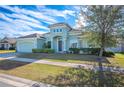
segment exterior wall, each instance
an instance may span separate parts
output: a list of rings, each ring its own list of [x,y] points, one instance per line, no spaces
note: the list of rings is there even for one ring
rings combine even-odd
[[[46,34],[46,39],[48,36],[50,37],[46,40],[49,41],[47,40],[51,41],[51,48],[55,50],[57,53],[58,51],[58,41],[60,37],[62,41],[62,51],[67,51],[67,42],[68,32],[70,29],[70,28],[63,26],[58,27],[60,26],[57,27],[54,27],[50,28],[50,32],[49,35],[47,35]]]
[[[121,47],[113,47],[109,48],[106,48],[106,51],[119,52],[121,52]]]
[[[89,46],[87,41],[84,37],[81,41],[80,49],[81,48],[88,48]]]
[[[71,49],[72,43],[78,43],[78,41],[77,37],[73,36],[69,36],[68,41],[68,45],[67,45],[69,50],[70,47]]]
[[[81,33],[80,31],[75,31],[71,30],[70,32],[70,28],[63,26],[59,26],[61,27],[58,26],[56,27],[51,27],[50,29],[50,33],[44,35],[45,39],[46,37],[46,42],[51,41],[51,48],[55,50],[57,53],[58,51],[58,38],[62,38],[62,49],[63,47],[62,51],[68,51],[71,47],[73,43],[77,43],[77,48],[87,48],[88,46],[87,42],[84,38],[80,40],[78,37]],[[61,32],[60,30],[61,28]]]
[[[45,41],[44,39],[37,39],[37,47],[38,49],[42,49],[44,45]]]
[[[119,41],[116,46],[117,47],[114,47],[106,48],[107,51],[118,52],[124,52],[124,41],[121,39],[119,39]]]

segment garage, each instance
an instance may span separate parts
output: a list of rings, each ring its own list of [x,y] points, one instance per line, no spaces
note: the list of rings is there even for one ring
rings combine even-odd
[[[33,48],[37,49],[41,49],[44,43],[44,38],[40,37],[42,36],[38,34],[30,34],[32,35],[23,36],[18,38],[16,44],[16,48],[17,52],[28,53],[32,53],[32,49],[35,49]]]
[[[34,47],[33,42],[22,42],[24,43],[20,43],[18,47],[18,52],[25,52],[29,53],[33,51],[32,50]]]

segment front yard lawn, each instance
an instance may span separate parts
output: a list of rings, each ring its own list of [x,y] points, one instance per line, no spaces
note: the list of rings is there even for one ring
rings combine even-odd
[[[15,52],[15,50],[0,50],[0,53],[6,53]]]
[[[87,70],[82,68],[71,68],[55,66],[51,65],[47,65],[35,63],[29,63],[13,61],[5,60],[0,60],[0,73],[3,73],[12,75],[29,79],[34,80],[41,82],[58,86],[71,86],[75,87],[92,86],[94,87],[105,86],[103,87],[108,86],[110,87],[115,86],[124,86],[124,75],[119,73],[114,73],[107,71],[95,71],[95,72],[91,70]]]
[[[98,58],[100,57],[93,55],[85,55],[71,54],[49,54],[45,53],[47,54],[43,53],[30,53],[28,54],[21,54],[17,57],[32,58],[36,59],[47,60],[53,62],[62,62],[77,63],[85,64],[94,65],[98,65],[98,60],[99,62]],[[116,53],[117,54],[113,57],[103,57],[103,65],[104,65],[119,66],[124,67],[124,54]]]
[[[120,53],[116,53],[114,57],[112,58],[107,58],[109,61],[110,62],[114,65],[118,65],[122,67],[124,67],[124,54]]]
[[[69,68],[65,67],[61,67],[57,66],[49,65],[34,63],[19,62],[15,61],[5,60],[0,60],[0,73],[3,73],[13,75],[20,77],[21,77],[33,80],[39,81],[41,79],[48,77],[49,75],[54,76],[58,75],[59,74],[65,72],[63,71]]]
[[[37,59],[46,60],[54,62],[63,62],[76,63],[80,63],[93,64],[97,63],[97,60],[98,56],[90,55],[85,55],[71,54],[54,54],[40,53],[31,53],[27,54],[22,54],[18,55],[18,57],[31,58]],[[107,60],[104,61],[107,62]]]

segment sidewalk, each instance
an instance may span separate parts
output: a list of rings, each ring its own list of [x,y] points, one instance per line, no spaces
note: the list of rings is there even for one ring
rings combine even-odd
[[[97,71],[101,70],[104,71],[110,71],[115,72],[124,73],[124,68],[113,67],[101,66],[103,67],[90,65],[84,64],[71,63],[59,62],[53,62],[45,60],[41,60],[26,58],[18,58],[14,56],[12,57],[0,57],[1,59],[5,59],[10,60],[23,62],[36,63],[45,64],[58,66],[69,67],[75,67],[73,68],[83,67],[85,69],[89,69]]]
[[[41,83],[34,81],[22,78],[10,75],[4,74],[0,74],[0,82],[1,82],[17,87],[52,87],[52,85]]]
[[[18,58],[14,56],[12,57],[5,57],[7,58],[3,57],[0,57],[1,59],[5,59],[10,60],[23,62],[36,63],[46,64],[51,65],[59,66],[70,67],[77,67],[81,66],[87,68],[91,68],[94,66],[85,64],[71,63],[59,62],[55,62],[44,60],[40,60],[28,58]]]

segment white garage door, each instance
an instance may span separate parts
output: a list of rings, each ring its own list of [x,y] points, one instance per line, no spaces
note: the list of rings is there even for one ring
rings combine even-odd
[[[26,53],[32,52],[33,47],[33,43],[31,42],[27,42],[23,43],[20,43],[18,47],[18,52],[28,52]]]

